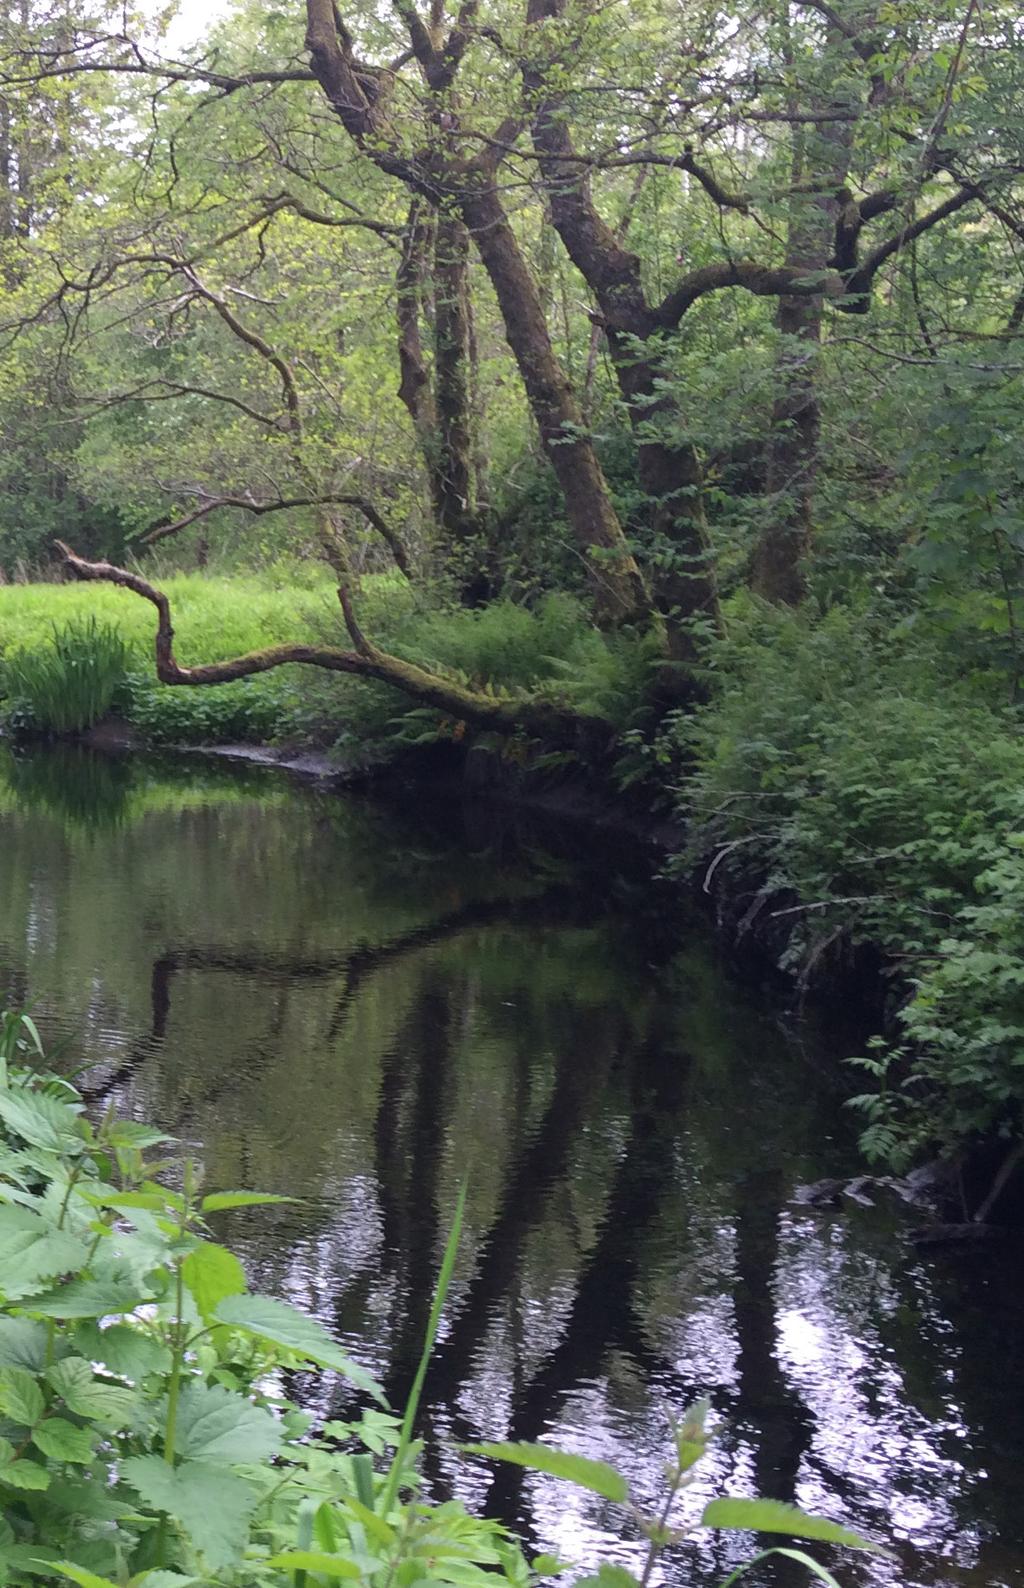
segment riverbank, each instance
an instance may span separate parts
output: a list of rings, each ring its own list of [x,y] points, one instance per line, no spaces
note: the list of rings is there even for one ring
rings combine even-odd
[[[482,735],[379,684],[293,666],[217,688],[164,688],[146,671],[150,613],[138,599],[107,587],[12,587],[0,592],[4,647],[0,670],[15,678],[19,656],[46,653],[52,623],[78,622],[99,594],[99,621],[131,616],[124,640],[130,661],[109,697],[127,742],[260,761],[333,782],[436,783],[556,813],[663,846],[668,873],[712,900],[724,938],[786,977],[795,996],[847,987],[866,966],[880,1034],[844,1056],[869,1163],[898,1173],[937,1156],[984,1166],[964,1191],[966,1217],[1010,1201],[1021,1131],[1020,1079],[1024,1037],[1024,751],[1017,711],[1000,703],[994,670],[964,676],[956,659],[909,629],[896,639],[890,627],[838,607],[821,619],[738,607],[728,637],[707,647],[706,700],[696,711],[655,711],[651,658],[635,639],[602,639],[567,599],[549,598],[530,611],[503,601],[477,612],[418,605],[392,578],[366,582],[365,605],[387,642],[481,687],[547,692],[549,698],[595,711],[610,725],[603,753],[590,759],[519,740]],[[245,579],[171,579],[182,654],[210,659],[337,621],[333,588],[316,573],[304,587],[279,575]],[[31,721],[9,694],[11,726],[31,732]]]

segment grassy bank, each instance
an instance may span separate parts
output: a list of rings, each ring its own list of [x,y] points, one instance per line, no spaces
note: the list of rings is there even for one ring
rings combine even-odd
[[[208,689],[169,688],[155,683],[152,663],[153,613],[146,601],[110,585],[0,585],[0,707],[15,730],[46,733],[82,727],[107,712],[93,707],[95,691],[86,691],[77,723],[54,704],[83,682],[82,662],[117,639],[124,651],[108,706],[154,745],[242,742],[313,746],[351,757],[438,736],[439,718],[383,685],[294,665]],[[382,646],[473,686],[535,691],[626,725],[644,697],[652,659],[648,644],[627,638],[605,640],[590,626],[580,605],[570,597],[549,596],[531,610],[504,600],[476,612],[450,607],[430,593],[416,593],[397,576],[379,575],[362,580],[358,610],[365,630]],[[333,583],[326,573],[303,567],[301,581],[293,569],[227,577],[176,574],[162,582],[173,607],[176,653],[183,665],[224,659],[273,644],[303,641],[347,645]],[[65,642],[74,654],[45,689],[32,684]]]
[[[152,744],[287,741],[331,745],[334,725],[344,719],[351,687],[345,679],[318,678],[312,688],[308,671],[291,668],[207,690],[167,689],[154,681],[152,657],[154,615],[149,605],[132,594],[106,585],[0,585],[0,688],[17,727],[48,729],[50,722],[33,722],[31,708],[18,691],[17,671],[26,662],[53,650],[55,634],[93,623],[119,636],[125,648],[125,667],[113,703],[113,709]],[[339,638],[341,628],[335,592],[328,576],[317,568],[300,583],[295,574],[221,577],[177,574],[164,581],[174,615],[177,652],[182,663],[219,660],[270,644]],[[365,602],[369,614],[393,627],[407,599],[393,580],[370,579]]]

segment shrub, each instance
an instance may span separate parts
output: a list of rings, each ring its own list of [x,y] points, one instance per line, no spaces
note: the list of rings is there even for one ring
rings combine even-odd
[[[455,1259],[461,1202],[445,1252],[418,1371],[403,1414],[393,1412],[373,1378],[341,1351],[321,1324],[279,1299],[250,1293],[238,1258],[210,1236],[209,1216],[282,1199],[245,1192],[203,1192],[193,1165],[167,1161],[168,1138],[159,1131],[107,1115],[93,1124],[71,1084],[42,1070],[38,1031],[25,1017],[0,1014],[0,1491],[0,1569],[9,1584],[67,1578],[85,1588],[184,1588],[190,1583],[328,1588],[338,1581],[488,1588],[498,1581],[525,1588],[568,1566],[541,1556],[531,1564],[501,1525],[473,1517],[460,1503],[427,1501],[416,1466],[415,1415]],[[645,1583],[659,1553],[701,1527],[767,1531],[866,1548],[872,1547],[835,1523],[768,1500],[712,1500],[695,1524],[675,1529],[670,1511],[708,1445],[705,1404],[673,1425],[665,1503],[642,1525],[650,1544]],[[626,1508],[631,1500],[626,1478],[605,1463],[543,1446],[484,1444],[466,1451],[561,1477]],[[321,1425],[281,1393],[285,1369],[340,1373],[363,1395],[362,1411]],[[639,1578],[609,1565],[593,1580],[613,1588],[639,1588]],[[835,1582],[820,1564],[799,1556],[822,1581]]]
[[[87,729],[108,713],[117,690],[124,678],[128,651],[117,630],[91,616],[54,629],[50,646],[22,651],[6,660],[5,683],[14,714],[21,712],[24,721],[45,732],[61,734]]]
[[[969,1140],[1020,1132],[1024,1040],[1024,745],[1014,713],[980,703],[973,689],[935,671],[933,658],[907,653],[897,640],[848,612],[835,611],[815,627],[793,618],[758,619],[760,627],[716,673],[714,699],[697,723],[676,728],[677,747],[696,756],[696,769],[678,785],[678,804],[694,827],[687,859],[714,858],[717,876],[743,895],[747,917],[773,926],[782,965],[807,978],[842,940],[879,945],[901,973],[904,998],[897,1017],[902,1040],[879,1047],[863,1061],[881,1088],[856,1100],[869,1119],[862,1141],[870,1156],[900,1167],[924,1150],[954,1151]]]

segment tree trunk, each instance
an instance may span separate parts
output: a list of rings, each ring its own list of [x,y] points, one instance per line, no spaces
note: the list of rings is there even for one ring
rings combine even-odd
[[[473,534],[476,528],[472,500],[472,429],[470,415],[470,358],[468,301],[469,238],[459,217],[443,213],[438,220],[434,252],[435,316],[435,396],[438,426],[437,446],[438,518],[448,546],[454,546]]]
[[[764,473],[769,518],[753,553],[750,582],[757,593],[777,604],[799,605],[806,591],[805,565],[812,541],[819,454],[820,418],[817,362],[823,324],[824,296],[816,294],[781,295],[774,320],[781,339],[776,365],[776,387]],[[791,166],[794,195],[791,201],[785,264],[808,275],[825,274],[830,259],[852,145],[854,122],[839,120],[795,131]],[[844,36],[834,24],[828,28],[826,58],[841,59]],[[816,109],[848,107],[841,91],[831,96],[822,95]]]
[[[327,100],[353,140],[380,169],[433,202],[450,201],[458,208],[495,290],[507,338],[519,368],[533,416],[562,491],[570,528],[588,569],[598,621],[610,624],[650,617],[650,603],[570,385],[555,356],[533,278],[500,201],[490,157],[466,163],[455,153],[434,148],[426,159],[405,157],[379,107],[381,83],[356,60],[353,40],[332,0],[306,0],[308,46],[311,66]],[[469,35],[465,29],[454,28],[441,55],[422,24],[413,19],[409,38],[430,87],[440,94],[448,91]]]
[[[639,258],[628,250],[596,210],[583,164],[577,160],[560,96],[548,90],[543,66],[532,66],[524,72],[525,87],[534,104],[532,134],[546,188],[552,221],[570,257],[594,293],[600,309],[620,390],[627,404],[637,446],[637,462],[641,485],[650,500],[650,526],[656,542],[651,563],[657,569],[654,598],[667,623],[670,653],[675,660],[692,662],[696,654],[694,620],[718,623],[718,604],[704,513],[700,459],[686,439],[674,439],[671,432],[686,433],[676,398],[666,390],[659,355],[659,339],[664,333],[648,303],[643,288]],[[562,13],[562,0],[529,0],[528,19],[535,26]]]
[[[433,515],[445,549],[455,563],[466,564],[458,570],[468,589],[479,585],[478,569],[471,567],[466,545],[477,529],[473,503],[473,435],[471,417],[471,357],[468,288],[469,240],[464,226],[456,215],[440,213],[418,195],[411,202],[396,281],[400,381],[399,396],[412,419],[429,484]],[[434,304],[432,363],[428,363],[423,344],[422,322],[431,263]]]
[[[589,433],[585,428],[572,388],[554,353],[538,293],[492,181],[466,188],[460,197],[461,212],[496,293],[505,328],[544,447],[562,491],[569,523],[578,546],[586,553],[598,618],[613,623],[643,617],[650,608],[640,573],[626,541]]]

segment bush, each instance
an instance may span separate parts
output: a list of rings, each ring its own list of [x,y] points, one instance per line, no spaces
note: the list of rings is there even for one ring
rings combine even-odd
[[[541,1556],[531,1564],[501,1525],[473,1517],[460,1503],[426,1500],[417,1466],[414,1418],[455,1260],[461,1202],[443,1259],[419,1367],[404,1413],[394,1413],[370,1375],[342,1352],[321,1324],[276,1298],[251,1294],[238,1258],[210,1236],[209,1217],[282,1199],[245,1192],[204,1193],[193,1165],[168,1162],[166,1135],[107,1114],[94,1125],[71,1084],[38,1068],[43,1053],[34,1024],[22,1016],[0,1013],[0,1406],[1,1572],[15,1588],[44,1579],[69,1579],[84,1588],[187,1588],[188,1583],[328,1588],[338,1582],[528,1588],[568,1565]],[[661,1551],[701,1527],[767,1531],[870,1548],[839,1525],[772,1501],[721,1499],[679,1533],[666,1524],[709,1440],[702,1403],[674,1425],[660,1516],[640,1519],[650,1547],[645,1583]],[[558,1476],[627,1509],[631,1498],[626,1478],[605,1463],[539,1445],[469,1445],[468,1452]],[[320,1425],[281,1392],[282,1375],[309,1369],[340,1374],[363,1397],[361,1412]],[[639,1578],[609,1565],[590,1583],[639,1588]],[[808,1557],[800,1557],[827,1583],[835,1580]]]
[[[107,714],[125,675],[128,651],[118,632],[110,626],[91,617],[53,629],[52,642],[45,649],[25,650],[8,659],[5,669],[5,684],[16,720],[48,733],[65,734],[88,728]]]
[[[1015,713],[979,703],[974,692],[857,615],[836,610],[816,627],[792,617],[764,619],[715,674],[714,700],[696,724],[677,728],[678,747],[696,756],[696,770],[679,784],[678,804],[694,828],[688,859],[715,858],[717,878],[743,894],[746,914],[781,935],[780,964],[807,978],[842,940],[879,945],[901,974],[905,995],[898,1017],[902,1038],[861,1060],[880,1088],[857,1100],[869,1119],[862,1142],[870,1155],[900,1168],[925,1149],[951,1152],[979,1137],[1020,1134],[1024,1068],[1024,746]]]

